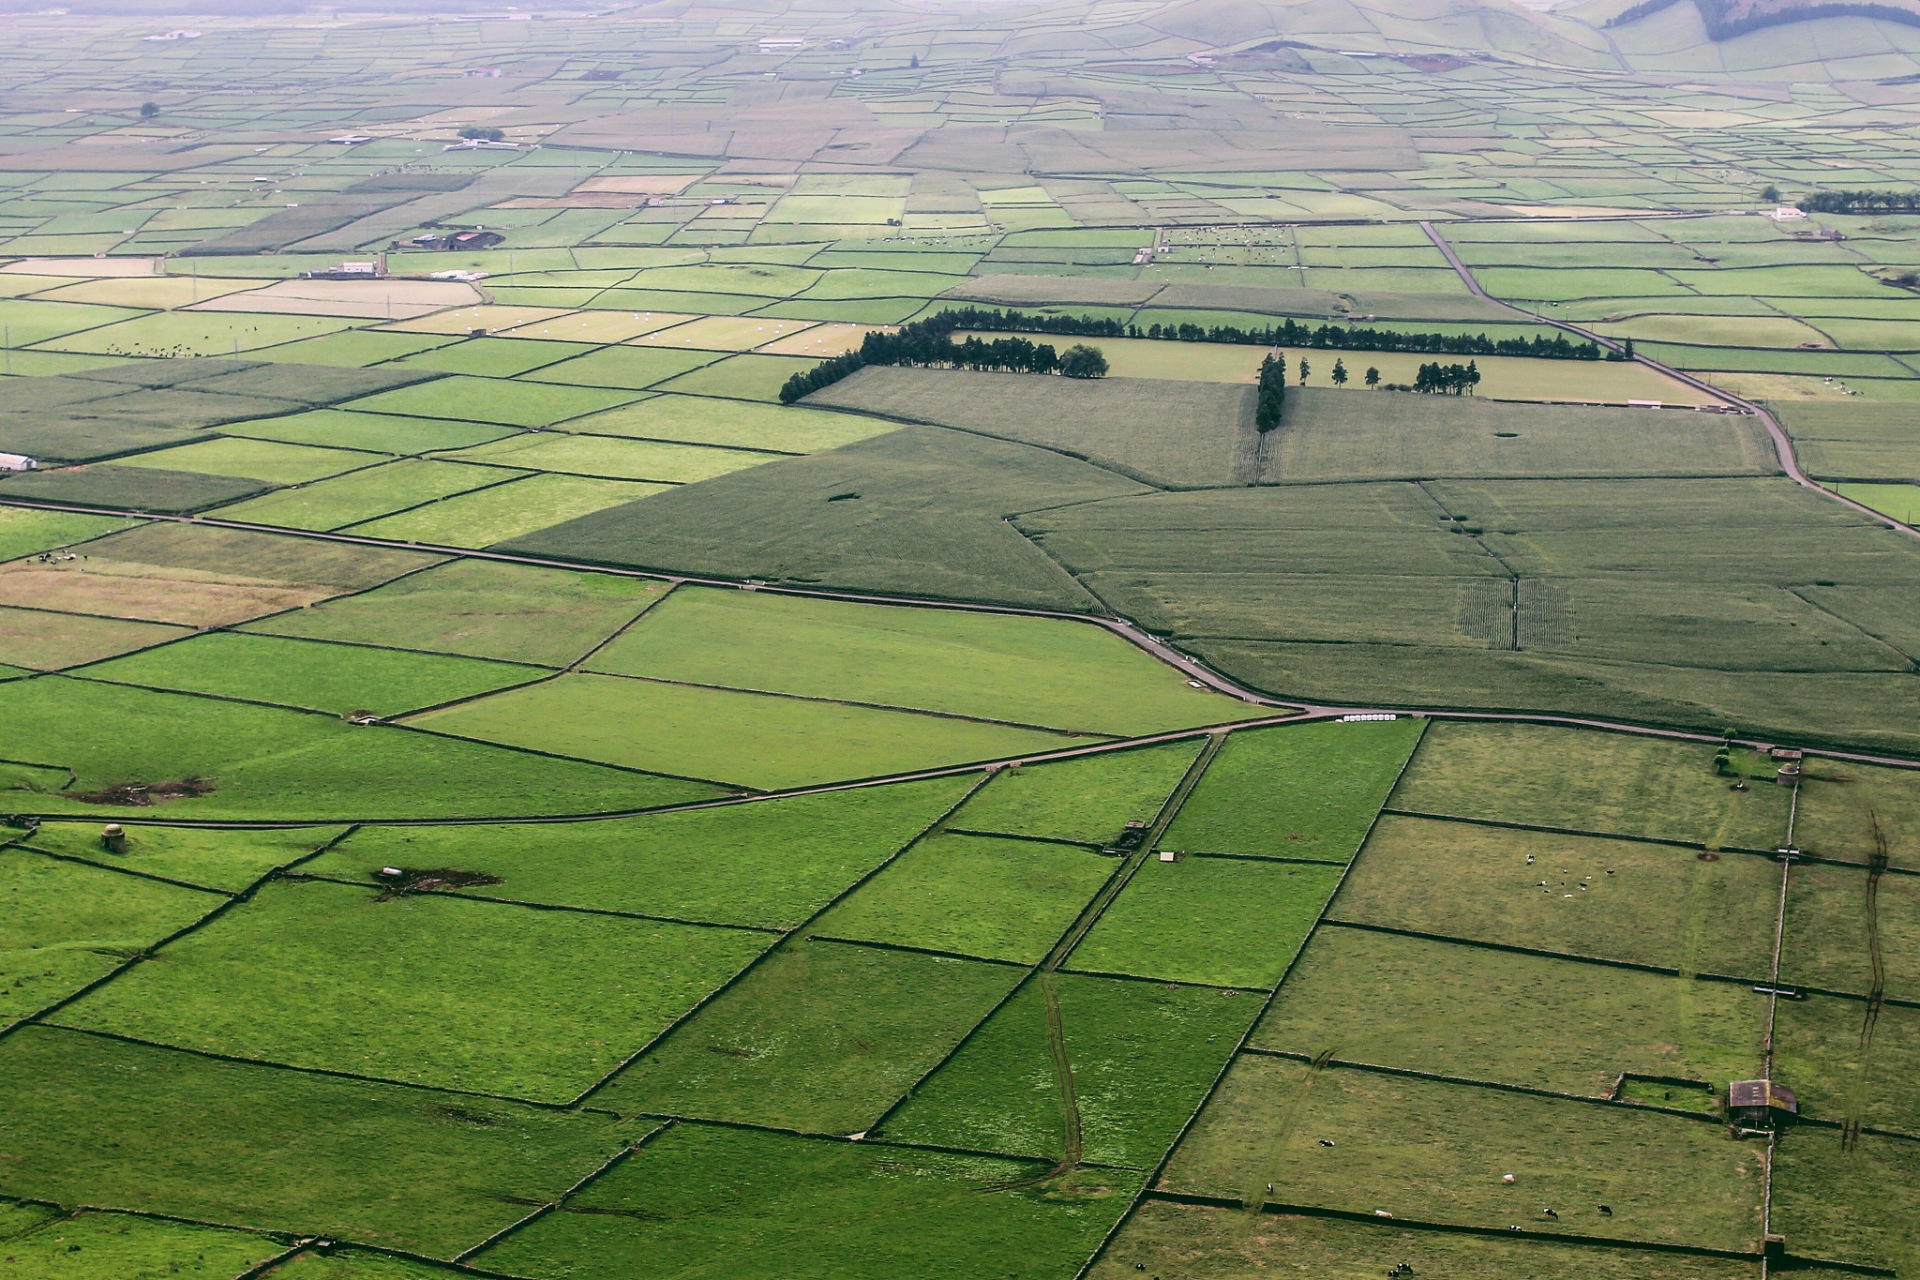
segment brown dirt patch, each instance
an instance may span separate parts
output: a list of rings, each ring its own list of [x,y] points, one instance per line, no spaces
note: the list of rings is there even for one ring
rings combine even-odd
[[[200,627],[233,624],[337,595],[338,588],[274,583],[181,570],[161,571],[151,566],[94,560],[84,564],[43,565],[21,564],[0,567],[0,605],[12,605],[112,618]]]
[[[118,806],[132,806],[145,807],[178,799],[206,796],[217,789],[214,780],[196,776],[158,783],[129,782],[89,792],[70,793],[71,797],[85,803]]]
[[[383,871],[375,873],[374,878],[384,889],[378,900],[384,901],[408,894],[431,892],[497,884],[502,883],[501,878],[487,873],[455,868],[392,868],[398,875],[388,875]]]

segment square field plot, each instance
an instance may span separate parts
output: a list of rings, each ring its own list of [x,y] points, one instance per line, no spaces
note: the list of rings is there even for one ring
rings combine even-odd
[[[496,879],[461,890],[475,896],[775,929],[794,928],[916,837],[965,793],[975,780],[963,777],[851,790],[628,819],[552,824],[438,827],[367,827],[303,868],[317,875],[377,884],[381,868],[423,869],[457,867]]]
[[[864,1132],[936,1065],[1010,992],[1023,974],[1016,968],[827,942],[795,942],[776,952],[592,1097],[591,1102],[625,1112],[687,1116],[837,1134]]]
[[[456,559],[423,573],[409,575],[380,588],[260,621],[253,629],[268,633],[555,666],[573,664],[664,595],[666,583],[615,575],[554,570],[481,559]]]
[[[118,518],[19,508],[0,507],[0,561],[37,554],[131,528],[133,521]]]
[[[512,482],[454,496],[350,527],[352,532],[373,537],[444,546],[482,548],[527,535],[594,512],[624,505],[663,491],[663,486],[569,475],[520,473],[501,469],[501,474],[524,476]]]
[[[752,350],[802,333],[812,326],[806,321],[773,319],[756,317],[711,316],[693,320],[675,327],[656,331],[634,340],[639,345],[730,352]]]
[[[587,344],[552,342],[533,343],[504,338],[478,337],[435,348],[409,358],[408,367],[459,375],[478,375],[493,378],[507,378],[547,366],[592,349]]]
[[[229,1280],[285,1252],[286,1245],[274,1236],[107,1212],[68,1217],[50,1208],[0,1203],[0,1243],[8,1274],[40,1280],[90,1280],[97,1276],[166,1276],[187,1280]]]
[[[1330,914],[1336,919],[1486,942],[1761,980],[1769,971],[1780,878],[1779,865],[1758,855],[1705,855],[1686,847],[1389,816],[1380,822]]]
[[[0,1027],[35,1013],[113,971],[133,955],[209,913],[226,900],[222,896],[56,858],[23,849],[0,849],[0,900],[8,904],[0,917]]]
[[[1077,845],[960,835],[940,835],[916,845],[813,926],[819,935],[881,942],[1025,964],[1041,961],[1118,865]]]
[[[1833,859],[1862,863],[1870,862],[1883,840],[1892,866],[1920,870],[1920,771],[1810,758],[1804,762],[1803,780],[1799,792],[1795,843],[1808,852]],[[1876,824],[1881,838],[1874,837]]]
[[[1782,1137],[1775,1165],[1773,1215],[1774,1229],[1787,1234],[1793,1252],[1890,1268],[1905,1276],[1920,1266],[1920,1241],[1912,1227],[1920,1215],[1920,1145],[1909,1140],[1863,1134],[1855,1151],[1844,1150],[1838,1134],[1827,1128],[1799,1127]]]
[[[1073,968],[1236,987],[1267,988],[1277,983],[1339,881],[1341,868],[1226,857],[1190,856],[1175,863],[1147,860],[1067,960]]]
[[[1396,1217],[1501,1230],[1515,1224],[1559,1233],[1746,1250],[1759,1240],[1764,1144],[1731,1141],[1723,1124],[1607,1104],[1557,1099],[1250,1055],[1239,1058],[1177,1151],[1161,1183],[1169,1189],[1368,1214],[1380,1208]],[[1545,1218],[1542,1206],[1557,1208],[1558,1221]]]
[[[1872,877],[1866,869],[1803,862],[1792,869],[1782,950],[1781,977],[1786,982],[1860,995],[1873,991],[1877,965],[1884,994],[1901,999],[1920,999],[1920,877],[1895,873]]]
[[[1776,1075],[1797,1089],[1801,1113],[1835,1123],[1851,1121],[1912,1136],[1920,1133],[1920,1098],[1897,1082],[1909,1079],[1920,1065],[1920,1010],[1911,1005],[1889,1004],[1874,1013],[1865,999],[1812,995],[1801,1001],[1781,1001],[1776,1023]]]
[[[1039,837],[1106,845],[1121,838],[1128,822],[1151,823],[1200,751],[1200,738],[1160,746],[1106,753],[1091,757],[1000,771],[990,785],[968,802],[949,824],[953,829]]]
[[[253,495],[269,487],[267,482],[161,469],[97,463],[88,466],[33,471],[0,477],[0,498],[130,509],[145,513],[193,513]]]
[[[566,313],[564,309],[533,306],[507,306],[482,304],[400,321],[380,331],[387,332],[466,336],[478,330],[488,333],[497,333],[525,325],[550,322]]]
[[[224,435],[396,455],[407,455],[469,447],[512,434],[513,428],[507,426],[327,409],[231,424],[221,428]]]
[[[499,905],[428,894],[385,897],[357,887],[312,882],[278,884],[165,950],[164,955],[62,1012],[67,1024],[228,1054],[426,1084],[563,1101],[589,1087],[767,946],[766,934]]]
[[[1250,1041],[1254,1046],[1311,1057],[1330,1051],[1340,1060],[1605,1097],[1621,1073],[1692,1079],[1712,1089],[1679,1089],[1665,1105],[1710,1110],[1727,1080],[1749,1078],[1760,1070],[1767,1002],[1746,985],[1703,981],[1330,926],[1319,931]]]
[[[577,432],[707,444],[782,453],[804,453],[827,450],[897,429],[897,424],[867,416],[700,396],[658,395],[567,424]]]
[[[732,356],[659,385],[664,390],[693,394],[752,400],[774,401],[783,385],[793,374],[811,370],[818,362],[794,357],[746,354]]]
[[[458,376],[381,393],[350,402],[355,411],[537,428],[615,406],[635,397],[627,393],[588,387],[562,387],[496,378]]]
[[[618,388],[637,391],[667,380],[721,358],[711,351],[676,351],[628,346],[602,348],[542,369],[525,380],[529,383],[564,385],[582,388]]]
[[[583,343],[612,343],[623,342],[696,318],[688,314],[597,310],[585,310],[549,316],[519,324],[502,331],[503,336],[525,339],[560,340]]]
[[[549,669],[466,658],[257,635],[212,633],[132,656],[94,665],[82,673],[88,678],[350,715],[365,712],[386,716],[470,698],[507,686],[526,683],[550,675]]]
[[[1058,1161],[1067,1155],[1066,1102],[1049,1042],[1054,1019],[1070,1070],[1081,1157],[1097,1163],[1147,1169],[1155,1166],[1235,1048],[1259,1002],[1232,992],[1066,974],[1038,976],[1023,987],[885,1122],[879,1135],[890,1140],[1007,1153]]]
[[[453,460],[538,471],[666,484],[692,483],[776,460],[781,455],[696,445],[555,432],[538,432],[519,435],[448,456]]]
[[[526,1202],[545,1203],[597,1167],[638,1133],[605,1115],[569,1113],[458,1094],[326,1078],[41,1027],[27,1027],[0,1043],[0,1135],[11,1158],[0,1169],[0,1193],[75,1204],[104,1200],[131,1209],[303,1234],[317,1231],[399,1249],[451,1256],[526,1215]]]
[[[736,1274],[746,1271],[798,1280],[873,1280],[908,1275],[990,1276],[1071,1273],[1125,1210],[1139,1179],[1104,1170],[1079,1172],[1043,1193],[1016,1184],[1044,1170],[1012,1160],[841,1143],[688,1124],[667,1131],[556,1212],[483,1252],[473,1263],[514,1274],[565,1275],[584,1280],[623,1280],[637,1274],[682,1276]]]
[[[1164,848],[1346,861],[1354,855],[1425,727],[1424,721],[1313,724],[1246,731],[1230,737],[1178,814],[1162,841]]]
[[[591,661],[597,671],[925,711],[1084,733],[1135,734],[1232,718],[1244,705],[1212,693],[1191,689],[1177,672],[1101,628],[1070,622],[860,604],[762,593],[684,587]]]
[[[665,770],[768,790],[830,780],[872,777],[939,765],[982,761],[1076,745],[1073,739],[1049,732],[806,699],[770,696],[600,675],[578,674],[420,717],[417,727],[634,768]]]
[[[67,613],[0,607],[0,663],[28,669],[53,670],[89,662],[192,634],[184,628]]]
[[[1386,1223],[1363,1223],[1287,1215],[1266,1215],[1250,1221],[1245,1211],[1150,1201],[1142,1204],[1089,1273],[1091,1280],[1137,1280],[1139,1271],[1194,1280],[1238,1280],[1246,1275],[1285,1274],[1291,1269],[1316,1277],[1372,1277],[1406,1262],[1416,1276],[1452,1280],[1472,1280],[1492,1276],[1550,1280],[1759,1280],[1758,1262],[1528,1240],[1513,1240],[1400,1228]]]
[[[1434,725],[1393,798],[1394,809],[1549,826],[1599,834],[1614,833],[1693,841],[1713,846],[1773,850],[1785,837],[1789,790],[1765,785],[1735,793],[1713,767],[1713,745],[1536,725],[1444,722]]]
[[[82,819],[67,821],[52,819],[42,822],[30,838],[28,847],[117,869],[237,894],[274,868],[288,865],[319,849],[341,833],[340,827],[312,827],[281,830],[244,830],[123,824],[124,848],[117,853],[103,848],[99,824]]]

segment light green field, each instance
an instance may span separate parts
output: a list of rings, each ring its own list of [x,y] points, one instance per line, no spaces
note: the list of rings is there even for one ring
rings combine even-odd
[[[524,473],[413,458],[366,468],[322,483],[306,484],[222,508],[222,518],[302,529],[327,530],[367,521],[400,509],[412,507],[520,477]]]
[[[954,612],[881,607],[773,594],[685,587],[591,661],[592,670],[1054,727],[1076,733],[1130,735],[1233,718],[1241,706],[1213,693],[1191,689],[1176,672],[1102,629],[1084,624]]]
[[[48,349],[68,352],[167,357],[228,355],[305,339],[352,327],[349,320],[328,317],[262,314],[232,315],[208,312],[160,312],[58,338],[46,344]]]
[[[423,716],[413,723],[422,728],[639,769],[670,769],[679,774],[760,789],[775,789],[1060,749],[1086,741],[1057,733],[807,699],[769,696],[609,676],[580,674]],[[836,744],[830,754],[817,750],[819,740]]]
[[[631,502],[662,491],[664,486],[558,474],[538,474],[478,492],[459,494],[423,507],[353,526],[354,533],[409,542],[479,548],[512,539],[597,511]]]
[[[302,484],[355,469],[373,466],[384,460],[382,455],[240,438],[225,438],[194,443],[118,459],[115,465],[161,469],[251,479],[274,484]]]
[[[521,435],[445,456],[451,460],[501,465],[539,471],[666,484],[695,482],[774,460],[779,455],[592,435],[540,432]]]
[[[1834,489],[1843,495],[1904,523],[1913,524],[1920,522],[1920,485],[1892,484],[1834,484]]]
[[[567,423],[569,430],[605,435],[671,440],[793,453],[831,449],[895,429],[894,424],[872,417],[701,396],[662,395]]]

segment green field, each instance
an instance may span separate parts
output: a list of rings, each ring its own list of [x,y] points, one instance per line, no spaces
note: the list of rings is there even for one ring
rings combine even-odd
[[[952,820],[959,829],[1101,843],[1118,839],[1126,822],[1150,823],[1199,752],[1201,744],[1196,738],[1160,747],[1107,753],[1081,759],[1001,771],[984,791],[970,800]]]

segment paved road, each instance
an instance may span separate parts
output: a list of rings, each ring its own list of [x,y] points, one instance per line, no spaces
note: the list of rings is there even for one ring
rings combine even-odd
[[[1781,470],[1797,484],[1866,515],[1883,524],[1914,536],[1920,536],[1920,528],[1906,524],[1838,493],[1807,476],[1798,464],[1790,436],[1771,413],[1760,405],[1711,384],[1695,376],[1636,352],[1632,359],[1682,383],[1716,397],[1756,417],[1771,436]],[[1475,296],[1532,321],[1544,323],[1617,352],[1625,350],[1621,343],[1571,323],[1533,312],[1488,294],[1442,234],[1429,221],[1418,224]]]

